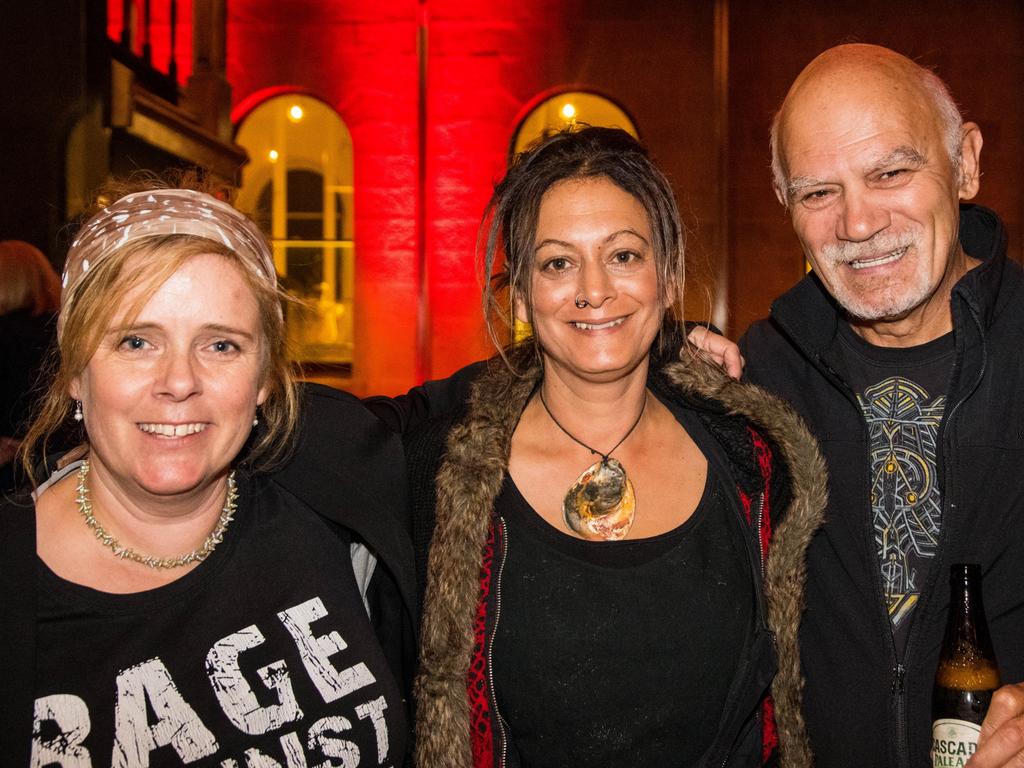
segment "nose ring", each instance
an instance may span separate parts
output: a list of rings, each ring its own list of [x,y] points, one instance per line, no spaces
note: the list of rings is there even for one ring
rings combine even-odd
[[[590,306],[590,302],[579,294],[574,301],[575,306],[580,309]]]

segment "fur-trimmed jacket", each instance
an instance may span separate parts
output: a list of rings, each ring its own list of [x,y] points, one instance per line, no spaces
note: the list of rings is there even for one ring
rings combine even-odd
[[[466,403],[457,415],[428,418],[406,431],[407,464],[410,475],[418,567],[426,582],[421,638],[420,670],[416,682],[416,763],[420,768],[518,765],[504,722],[496,710],[488,652],[497,617],[493,607],[501,586],[501,565],[506,555],[503,525],[494,513],[494,502],[506,477],[512,434],[541,373],[532,348],[515,351],[512,364],[526,375],[516,377],[498,357],[457,376],[472,379]],[[650,375],[649,388],[663,401],[694,409],[722,447],[726,471],[738,488],[733,502],[752,555],[751,577],[759,596],[755,630],[737,670],[714,741],[701,764],[737,766],[777,762],[786,767],[812,764],[801,711],[802,680],[796,634],[803,605],[806,547],[821,522],[826,498],[826,473],[815,442],[797,416],[785,404],[756,387],[736,382],[708,363],[692,358],[664,365]]]

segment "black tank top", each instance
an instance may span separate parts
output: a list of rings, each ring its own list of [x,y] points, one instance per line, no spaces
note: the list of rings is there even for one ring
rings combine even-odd
[[[498,708],[508,727],[510,746],[525,767],[617,765],[682,766],[695,764],[714,741],[727,693],[752,624],[754,603],[750,561],[721,480],[709,461],[706,489],[694,514],[676,529],[652,538],[614,542],[583,541],[558,530],[536,515],[509,477],[495,504],[507,532],[507,552],[501,583],[501,607],[493,663]]]

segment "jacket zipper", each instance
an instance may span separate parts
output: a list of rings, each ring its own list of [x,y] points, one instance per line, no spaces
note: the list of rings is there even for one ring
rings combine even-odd
[[[767,559],[765,549],[762,542],[762,530],[767,493],[767,489],[760,492],[755,521],[756,549],[760,563],[762,582],[760,590],[763,594],[764,586],[764,581],[766,577]],[[755,715],[757,733],[761,733],[761,748],[763,749],[765,722],[764,724],[762,706],[758,705]]]
[[[909,746],[906,742],[905,706],[905,688],[904,684],[906,653],[903,662],[900,662],[895,640],[879,576],[879,570],[877,565],[871,569],[876,602],[884,614],[884,622],[889,643],[891,678],[890,690],[896,715],[895,731],[895,743],[900,766],[904,765]],[[822,370],[828,374],[858,414],[863,442],[867,449],[866,466],[866,485],[869,499],[871,494],[872,473],[870,456],[871,440],[866,421],[856,395],[840,374],[832,368],[823,355],[818,354],[817,361]],[[867,520],[867,535],[870,551],[875,553],[877,562],[877,545],[874,534],[873,513],[869,513]],[[911,621],[913,626],[915,616],[911,616]]]
[[[763,580],[765,576],[766,566],[766,560],[761,544],[761,528],[766,500],[766,494],[763,490],[759,495],[755,513],[752,518],[755,526],[754,535],[755,552],[751,560],[756,560],[756,570],[760,571],[762,580],[761,584],[756,586],[756,621],[762,630],[769,631],[767,624],[767,610],[765,604]],[[729,761],[736,746],[735,740],[725,752],[720,764],[721,768],[725,768]],[[755,715],[759,731],[763,726],[761,709],[758,705]],[[751,567],[755,569],[755,562],[751,562]],[[745,521],[740,522],[745,525]]]
[[[938,550],[919,603],[915,608],[905,650],[903,664],[897,664],[895,671],[894,689],[898,687],[900,696],[897,702],[898,729],[897,734],[903,749],[900,755],[909,755],[909,746],[906,724],[904,678],[912,648],[916,646],[917,630],[921,623],[916,620],[918,614],[923,611],[948,561],[949,516],[956,508],[954,501],[950,446],[952,441],[950,429],[953,423],[953,417],[971,394],[966,392],[944,415],[942,423],[942,459],[943,463],[942,514]],[[983,378],[987,365],[987,351],[983,340],[981,348],[982,357],[980,369],[972,387],[972,392]],[[980,336],[984,341],[984,329],[981,320],[965,300],[967,310],[976,326]],[[957,381],[963,361],[955,358],[950,380],[951,388]],[[909,759],[900,761],[903,766],[909,763]]]
[[[498,729],[500,745],[498,767],[504,768],[506,764],[506,749],[507,739],[504,722],[498,707],[494,678],[494,669],[493,652],[501,611],[501,587],[503,571],[506,559],[508,543],[507,538],[507,528],[503,517],[499,517],[497,521],[500,545],[499,562],[494,585],[494,619],[488,644],[487,654],[488,674],[492,712]]]
[[[906,694],[905,685],[906,665],[902,662],[897,662],[894,671],[892,686],[892,694],[895,700],[896,718],[896,736],[898,751],[899,766],[909,766],[909,745],[906,722]],[[904,658],[907,655],[905,648]]]
[[[759,496],[759,501],[755,518],[756,549],[761,568],[762,582],[766,575],[766,555],[762,544],[761,533],[763,525],[763,519],[766,500],[766,492],[762,491]]]
[[[897,663],[894,672],[893,680],[891,686],[891,692],[897,700],[897,714],[898,722],[902,722],[905,717],[905,686],[906,666],[902,663]]]
[[[764,595],[764,580],[766,568],[766,562],[761,547],[760,528],[763,518],[766,499],[763,490],[758,496],[756,511],[751,515],[749,523],[741,507],[736,513],[739,518],[740,525],[744,528],[757,528],[753,530],[753,545],[747,544],[748,560],[755,583],[755,619],[758,626],[761,630],[768,631],[766,599]],[[759,573],[761,578],[760,583],[756,581]]]

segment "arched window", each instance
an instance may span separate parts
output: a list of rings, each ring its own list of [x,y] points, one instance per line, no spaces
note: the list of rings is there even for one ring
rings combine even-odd
[[[298,360],[313,371],[350,370],[353,348],[354,242],[353,221],[353,161],[351,136],[336,111],[314,98],[293,94],[268,99],[249,114],[240,125],[235,141],[249,152],[250,162],[243,170],[238,206],[255,217],[271,238],[277,271],[284,287],[301,302],[286,309],[290,339]]]
[[[579,123],[594,126],[619,127],[638,138],[636,126],[623,109],[609,99],[594,93],[581,91],[567,91],[548,97],[535,106],[520,123],[515,135],[511,149],[514,156],[538,138]]]

